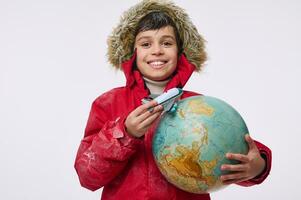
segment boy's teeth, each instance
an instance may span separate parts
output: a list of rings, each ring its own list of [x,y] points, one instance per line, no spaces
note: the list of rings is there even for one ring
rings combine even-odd
[[[166,62],[158,61],[153,61],[155,62],[151,62],[150,64],[156,66],[158,66],[164,64]]]

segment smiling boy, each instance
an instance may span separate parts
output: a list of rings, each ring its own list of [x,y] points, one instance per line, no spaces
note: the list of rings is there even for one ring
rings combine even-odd
[[[156,96],[169,89],[175,87],[183,88],[193,72],[200,70],[206,58],[206,54],[204,50],[204,41],[184,11],[169,1],[143,1],[130,9],[124,16],[109,38],[109,60],[116,67],[122,69],[126,77],[126,83],[124,87],[115,88],[101,95],[93,102],[84,137],[80,144],[75,163],[75,167],[82,186],[94,191],[104,186],[101,199],[108,200],[127,199],[136,200],[145,199],[184,200],[188,199],[205,200],[211,199],[209,194],[195,194],[186,192],[177,188],[171,184],[162,176],[155,163],[152,152],[151,145],[154,132],[154,122],[160,118],[163,108],[154,101],[141,105],[141,99],[151,95]],[[268,175],[271,165],[271,152],[269,148],[247,136],[246,138],[250,148],[248,155],[228,154],[228,158],[241,161],[241,165],[231,165],[223,166],[224,170],[233,171],[230,175],[221,177],[225,184],[234,183],[246,186],[262,183]],[[196,93],[185,90],[181,98],[197,95]],[[150,106],[155,108],[149,111]]]
[[[156,30],[150,30],[141,32],[136,36],[135,47],[137,51],[137,56],[136,61],[138,69],[144,77],[156,81],[160,81],[168,79],[176,69],[178,57],[178,51],[175,34],[172,26],[166,26]]]

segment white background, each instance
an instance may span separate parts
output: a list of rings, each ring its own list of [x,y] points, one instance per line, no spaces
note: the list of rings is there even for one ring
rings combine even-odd
[[[84,1],[72,0],[0,0],[0,171],[0,199],[7,200],[81,200],[95,200],[100,198],[101,189],[93,193],[81,187],[73,166],[77,149],[83,134],[92,101],[100,94],[114,87],[123,85],[125,81],[122,72],[117,72],[111,68],[107,61],[106,52],[106,38],[117,23],[122,12],[137,2],[136,0],[121,1],[113,0],[108,1],[92,0]],[[233,0],[224,1],[212,0],[177,0],[176,3],[187,11],[200,32],[206,39],[209,59],[203,72],[192,77],[185,88],[225,100],[237,109],[243,116],[253,137],[269,146],[273,152],[273,165],[271,173],[267,180],[261,185],[247,188],[234,185],[212,194],[212,198],[221,200],[236,199],[301,199],[300,190],[300,132],[301,99],[300,90],[301,61],[300,20],[301,2],[296,0],[255,0],[251,1]]]

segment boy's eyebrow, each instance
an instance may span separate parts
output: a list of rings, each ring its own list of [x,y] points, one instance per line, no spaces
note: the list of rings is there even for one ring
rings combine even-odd
[[[176,38],[171,35],[163,35],[162,38],[170,38],[174,40],[176,40],[174,39]]]
[[[137,42],[141,40],[142,39],[149,39],[153,37],[150,36],[142,36],[138,38],[137,41]],[[175,39],[172,35],[164,35],[160,37],[163,38],[171,38],[172,40],[176,40]]]
[[[142,39],[148,39],[152,37],[149,36],[141,36],[143,37],[139,37],[137,41],[140,41]]]

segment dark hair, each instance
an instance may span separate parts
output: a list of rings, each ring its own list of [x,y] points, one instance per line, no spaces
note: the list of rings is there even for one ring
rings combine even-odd
[[[137,36],[139,32],[142,32],[150,30],[156,30],[165,27],[169,25],[173,27],[176,39],[176,41],[178,49],[178,53],[179,55],[182,51],[182,42],[179,35],[178,31],[175,24],[169,16],[163,12],[155,11],[156,12],[152,12],[144,16],[139,22],[136,28],[135,33],[135,37]]]

